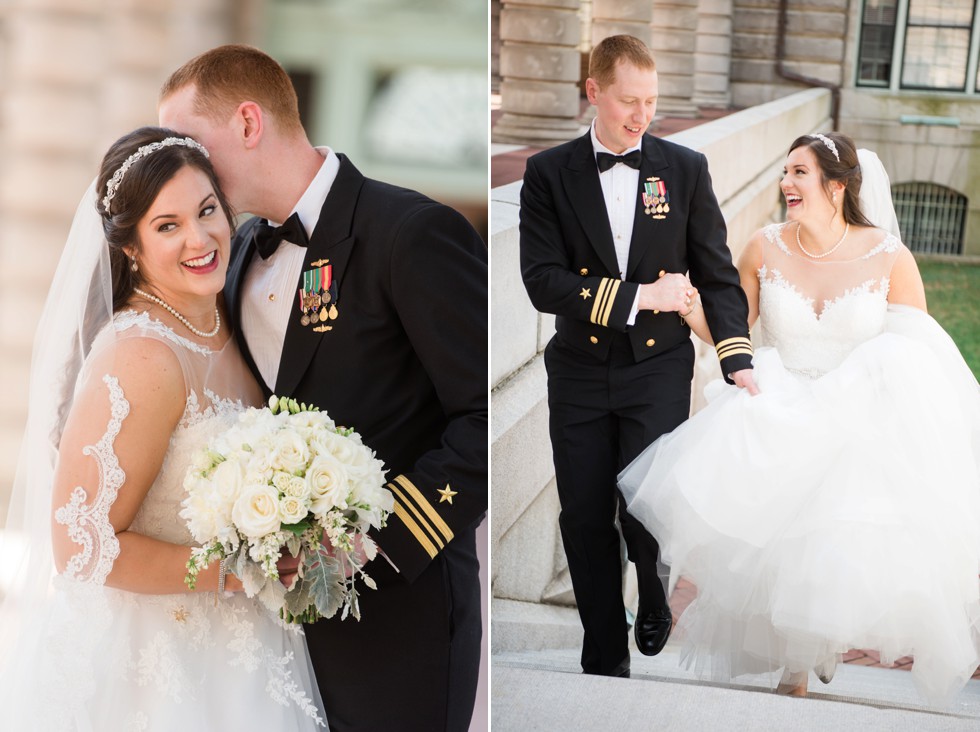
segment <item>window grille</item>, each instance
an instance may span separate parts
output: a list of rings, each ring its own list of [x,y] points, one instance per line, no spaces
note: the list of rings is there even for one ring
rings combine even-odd
[[[892,194],[903,242],[914,252],[944,254],[962,254],[967,205],[966,197],[949,188],[937,184],[918,182],[910,182],[892,185]]]

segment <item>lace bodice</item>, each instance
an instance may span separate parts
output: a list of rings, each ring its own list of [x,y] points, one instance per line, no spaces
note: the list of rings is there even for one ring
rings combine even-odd
[[[776,347],[786,368],[814,379],[839,366],[855,347],[882,332],[885,324],[890,271],[902,244],[895,236],[888,234],[869,251],[849,261],[813,261],[793,252],[783,239],[784,230],[789,236],[796,224],[778,224],[765,228],[764,261],[758,272],[760,283],[760,327],[761,345]]]
[[[96,461],[99,470],[72,491],[70,502],[56,510],[55,517],[79,549],[68,562],[65,577],[103,585],[119,552],[119,543],[108,514],[120,490],[125,490],[126,468],[140,456],[118,454],[115,443],[130,414],[131,405],[114,371],[114,346],[127,339],[140,338],[147,342],[147,354],[152,343],[163,343],[178,358],[186,392],[183,413],[170,439],[160,471],[147,492],[129,530],[172,543],[187,545],[194,544],[186,525],[178,516],[184,492],[183,480],[195,452],[214,435],[227,428],[239,412],[260,399],[258,388],[246,369],[231,339],[219,350],[212,350],[181,336],[148,314],[129,310],[118,314],[112,324],[94,340],[91,356],[82,375],[76,395],[76,403],[95,391],[90,417],[93,441],[81,451]],[[104,421],[101,415],[104,407],[108,416]]]

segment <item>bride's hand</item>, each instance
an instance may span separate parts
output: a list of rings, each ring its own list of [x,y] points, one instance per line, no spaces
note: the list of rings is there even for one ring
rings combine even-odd
[[[698,291],[690,282],[686,276],[676,273],[665,273],[655,282],[640,285],[640,291],[638,309],[665,312],[688,312],[695,301]]]
[[[760,391],[755,383],[753,373],[753,369],[743,369],[730,374],[730,377],[737,387],[746,389],[752,396],[758,395]]]
[[[291,588],[295,580],[297,574],[300,561],[298,557],[294,557],[288,553],[284,553],[277,563],[280,581],[286,588]]]

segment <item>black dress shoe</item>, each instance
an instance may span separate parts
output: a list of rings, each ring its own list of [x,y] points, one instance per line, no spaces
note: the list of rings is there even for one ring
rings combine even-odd
[[[634,626],[634,634],[638,650],[646,656],[655,656],[663,649],[669,637],[672,625],[672,617],[669,609],[649,613],[643,612],[638,613]]]
[[[582,670],[584,674],[598,675],[611,677],[630,678],[630,657],[627,655],[625,659],[613,669],[607,672],[589,671]]]

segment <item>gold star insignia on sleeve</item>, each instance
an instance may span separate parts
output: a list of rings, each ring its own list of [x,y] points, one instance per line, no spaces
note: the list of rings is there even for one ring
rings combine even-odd
[[[452,490],[447,482],[445,489],[436,491],[441,495],[440,503],[448,501],[452,506],[453,502],[453,497],[459,493]]]
[[[591,293],[590,288],[582,288],[580,295],[583,299],[584,300],[585,300],[591,297]]]

